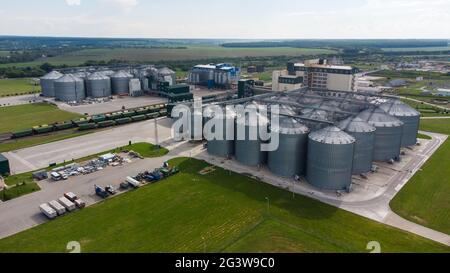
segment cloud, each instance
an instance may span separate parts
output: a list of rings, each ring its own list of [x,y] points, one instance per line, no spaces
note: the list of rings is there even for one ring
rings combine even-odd
[[[80,6],[81,4],[81,0],[65,0],[67,5],[72,6]]]
[[[139,1],[137,0],[102,0],[102,2],[113,4],[122,8],[126,11],[130,11],[139,4]]]

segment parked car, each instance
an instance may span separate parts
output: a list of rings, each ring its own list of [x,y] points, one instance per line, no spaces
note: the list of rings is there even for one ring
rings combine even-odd
[[[83,200],[79,199],[76,199],[74,202],[76,206],[80,209],[84,208],[86,205],[86,204]]]
[[[110,185],[109,185],[105,187],[105,190],[111,195],[115,195],[117,192],[114,186]]]
[[[120,188],[122,189],[126,189],[125,190],[129,188],[130,186],[131,185],[127,182],[123,182],[120,184]]]
[[[76,195],[72,192],[67,192],[69,193],[65,193],[64,196],[65,197],[69,200],[73,202],[78,199],[77,195]]]

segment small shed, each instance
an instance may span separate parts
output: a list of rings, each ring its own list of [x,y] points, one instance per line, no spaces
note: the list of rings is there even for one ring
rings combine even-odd
[[[10,168],[9,161],[6,157],[1,154],[0,155],[0,175],[10,174]]]

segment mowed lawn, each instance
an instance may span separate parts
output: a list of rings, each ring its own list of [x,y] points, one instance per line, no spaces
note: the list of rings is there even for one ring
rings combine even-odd
[[[54,105],[43,103],[38,103],[36,104],[31,104],[15,106],[1,107],[0,110],[0,133],[5,133],[20,130],[31,128],[31,127],[46,124],[51,124],[57,122],[65,121],[80,117],[80,115],[60,110]]]
[[[196,159],[179,158],[170,162],[181,167],[182,172],[166,180],[116,197],[91,207],[54,220],[0,241],[0,252],[64,252],[69,241],[78,241],[81,245],[81,252],[274,252],[366,252],[367,243],[375,240],[381,243],[382,252],[450,252],[450,248],[409,233],[386,226],[305,197],[297,196],[293,198],[291,193],[243,176],[219,168],[208,174],[201,176],[198,172],[209,165]],[[266,196],[270,202],[270,209],[267,205]]]
[[[428,161],[416,175],[408,183],[391,202],[391,208],[399,215],[407,219],[420,224],[445,233],[450,235],[450,140],[447,140],[441,147]],[[421,130],[440,133],[450,135],[450,119],[437,119],[433,120],[421,120]]]
[[[41,89],[39,84],[34,82],[29,78],[19,78],[17,79],[0,79],[0,97],[5,96],[12,96],[26,94],[30,93],[34,91],[39,93]]]

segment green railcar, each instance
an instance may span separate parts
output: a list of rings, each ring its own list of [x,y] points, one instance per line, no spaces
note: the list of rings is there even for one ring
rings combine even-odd
[[[130,123],[132,122],[132,119],[128,117],[124,118],[121,118],[116,120],[116,122],[118,125]]]
[[[79,130],[82,131],[93,129],[97,128],[97,124],[93,123],[84,123],[86,124],[82,124],[79,126]]]
[[[97,123],[102,122],[106,120],[106,116],[104,115],[96,115],[98,116],[93,116],[91,120],[92,122]]]
[[[34,133],[39,134],[41,134],[51,132],[53,131],[53,126],[52,126],[44,125],[46,126],[37,127],[33,128]]]
[[[15,138],[19,138],[33,135],[33,129],[24,129],[26,130],[17,131],[12,133],[12,137]]]
[[[116,121],[112,120],[105,120],[107,121],[98,122],[97,124],[98,128],[103,128],[110,127],[116,125]]]
[[[146,116],[144,115],[139,115],[135,116],[131,117],[131,118],[133,122],[142,121],[146,119]]]
[[[69,122],[64,122],[66,123],[54,124],[54,130],[64,130],[72,128],[74,126],[73,123]]]
[[[154,119],[159,117],[159,112],[157,113],[146,114],[147,119]]]

